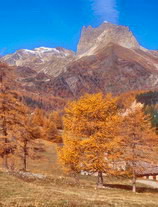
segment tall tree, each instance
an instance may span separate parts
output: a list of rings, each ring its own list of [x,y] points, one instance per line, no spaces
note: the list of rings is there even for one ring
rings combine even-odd
[[[136,182],[137,174],[143,170],[142,162],[149,162],[151,163],[154,159],[155,150],[154,150],[157,145],[157,137],[155,133],[155,129],[152,128],[151,122],[151,118],[150,116],[145,114],[141,105],[138,105],[134,108],[128,109],[128,112],[124,114],[124,119],[122,127],[123,144],[122,148],[123,152],[122,154],[124,162],[125,161],[126,161],[128,167],[126,172],[131,173],[133,180],[132,182],[133,186],[133,192],[136,192]]]
[[[46,140],[57,144],[62,143],[62,136],[57,127],[56,123],[49,117],[46,119],[45,120],[45,121],[43,129],[42,128],[43,134],[43,138]]]
[[[22,104],[21,99],[18,93],[14,90],[13,89],[16,84],[12,82],[12,79],[14,79],[13,69],[10,68],[5,66],[1,66],[1,63],[0,66],[0,132],[1,152],[1,157],[3,158],[4,162],[4,167],[8,169],[8,156],[13,153],[14,153],[15,145],[15,136],[12,130],[18,126],[16,125],[20,125],[23,117]]]
[[[37,107],[33,113],[33,117],[32,115],[33,119],[32,121],[38,125],[39,127],[43,127],[45,123],[46,118],[45,113],[42,109],[38,108]]]
[[[64,131],[70,136],[64,137],[64,146],[62,150],[67,158],[68,160],[67,153],[71,154],[70,153],[71,149],[69,147],[66,143],[66,138],[72,142],[76,141],[76,147],[79,151],[78,152],[82,151],[80,159],[80,165],[79,163],[76,165],[80,166],[80,169],[98,173],[98,184],[103,185],[103,178],[102,173],[108,173],[110,168],[110,159],[115,159],[118,155],[119,144],[120,140],[119,131],[119,124],[121,120],[118,109],[117,104],[117,98],[113,98],[109,93],[105,98],[101,93],[97,94],[89,95],[88,94],[82,97],[77,101],[70,102],[65,110],[64,123]],[[73,147],[72,154],[74,154],[73,152],[74,148]],[[69,159],[72,159],[71,155]]]
[[[42,138],[41,130],[38,124],[40,123],[35,121],[37,121],[37,120],[34,116],[36,115],[32,113],[25,107],[23,107],[24,113],[25,115],[21,121],[21,125],[18,127],[17,138],[17,153],[21,158],[23,162],[23,170],[26,171],[27,171],[27,162],[28,158],[32,158],[35,156],[32,156],[36,153],[39,146],[37,146],[36,140]]]
[[[49,117],[52,122],[54,122],[54,123],[56,126],[58,130],[62,130],[63,128],[62,116],[61,115],[59,111],[53,111],[50,115]]]

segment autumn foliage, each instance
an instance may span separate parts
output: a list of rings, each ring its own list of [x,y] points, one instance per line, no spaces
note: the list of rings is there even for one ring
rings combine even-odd
[[[120,99],[126,96],[118,97],[113,97],[109,94],[104,97],[102,94],[87,95],[87,94],[76,101],[70,102],[65,109],[64,124],[64,146],[59,151],[59,159],[65,170],[70,172],[77,173],[84,171],[91,173],[98,173],[98,184],[103,185],[103,173],[115,175],[124,174],[133,176],[133,191],[135,191],[136,177],[140,168],[138,166],[141,161],[150,162],[154,159],[151,155],[152,153],[151,146],[157,145],[157,137],[155,133],[155,129],[152,128],[150,115],[145,115],[143,109],[143,105],[136,102],[133,95],[127,98],[125,105],[120,105]],[[155,152],[154,147],[153,150]]]
[[[156,107],[143,105],[136,100],[138,92],[132,92],[120,95],[119,97],[115,97],[110,94],[104,95],[102,93],[92,94],[86,94],[77,100],[69,102],[63,111],[59,111],[54,110],[50,112],[52,105],[48,103],[47,109],[43,110],[42,104],[45,102],[40,98],[40,104],[38,108],[30,107],[26,104],[26,93],[16,89],[16,82],[14,78],[14,69],[0,63],[0,155],[3,161],[3,165],[6,169],[13,170],[16,168],[16,161],[20,159],[21,165],[21,170],[27,171],[29,167],[29,159],[40,159],[40,152],[44,150],[41,140],[48,141],[50,145],[54,143],[57,145],[59,161],[64,170],[71,175],[77,180],[78,176],[81,172],[98,175],[97,185],[103,185],[103,179],[104,175],[123,175],[130,176],[133,180],[133,191],[136,192],[136,179],[144,170],[140,163],[147,163],[156,162],[157,150],[158,143],[155,127],[157,127],[155,115]]]
[[[121,137],[119,135],[119,126],[121,119],[119,115],[119,110],[117,106],[117,98],[113,98],[109,93],[105,98],[102,94],[87,95],[87,94],[77,101],[71,102],[65,110],[64,123],[64,127],[65,132],[64,139],[64,146],[60,153],[60,158],[62,163],[65,163],[65,167],[77,172],[83,170],[85,170],[93,173],[97,172],[99,177],[99,185],[102,179],[102,173],[107,173],[110,169],[110,160],[113,161],[118,155],[118,148],[120,141]],[[75,163],[72,162],[74,153],[75,155]],[[77,157],[80,155],[80,158]]]
[[[131,174],[133,178],[133,192],[137,191],[136,190],[136,177],[144,171],[144,166],[141,164],[148,161],[149,163],[154,160],[154,156],[156,155],[156,151],[158,151],[154,148],[156,147],[158,143],[157,136],[155,132],[155,130],[152,126],[151,121],[151,117],[149,114],[145,114],[143,110],[143,106],[139,104],[138,104],[134,107],[128,110],[123,116],[123,119],[121,131],[122,131],[123,143],[122,158],[127,164],[127,173],[131,173]]]

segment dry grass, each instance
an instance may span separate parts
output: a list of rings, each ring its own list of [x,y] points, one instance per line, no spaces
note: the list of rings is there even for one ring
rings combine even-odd
[[[110,177],[105,180],[106,185],[104,189],[97,189],[95,184],[96,178],[88,176],[81,176],[80,184],[76,185],[73,179],[69,177],[62,176],[61,170],[55,161],[56,161],[56,156],[55,149],[52,145],[48,144],[47,148],[47,152],[45,152],[45,159],[36,162],[30,161],[29,165],[29,169],[34,172],[39,173],[44,173],[48,175],[48,178],[41,180],[33,180],[21,179],[17,177],[10,175],[5,172],[0,172],[0,206],[9,207],[157,207],[158,205],[158,190],[157,190],[141,185],[138,186],[138,193],[134,194],[131,191],[131,186],[130,181],[124,178],[110,178]]]
[[[19,207],[68,207],[84,207],[97,206],[95,207],[104,206],[113,206],[124,207],[128,206],[131,207],[135,206],[144,207],[142,206],[151,207],[156,207],[158,202],[158,196],[157,198],[158,191],[148,188],[144,188],[143,186],[139,186],[139,191],[142,193],[132,194],[129,181],[125,179],[113,179],[109,178],[108,183],[109,183],[105,189],[95,189],[95,183],[94,178],[82,177],[80,185],[75,185],[73,179],[64,177],[60,177],[58,178],[53,176],[41,181],[39,180],[35,180],[31,182],[25,181],[2,172],[0,174],[0,181],[1,185],[0,192],[0,202],[1,206],[10,207],[14,206]]]

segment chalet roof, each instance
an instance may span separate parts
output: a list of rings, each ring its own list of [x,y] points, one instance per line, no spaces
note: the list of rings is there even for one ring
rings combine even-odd
[[[154,175],[158,175],[158,165],[152,164],[153,163],[144,162],[140,161],[142,162],[137,162],[136,165],[136,172],[137,176]]]

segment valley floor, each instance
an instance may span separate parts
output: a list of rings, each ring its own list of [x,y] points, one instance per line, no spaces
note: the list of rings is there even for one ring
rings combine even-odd
[[[145,207],[158,207],[158,190],[138,183],[138,193],[134,194],[131,191],[131,185],[129,180],[120,178],[106,178],[105,181],[106,184],[104,189],[96,189],[95,182],[95,177],[91,177],[87,176],[81,177],[80,184],[75,184],[74,180],[70,177],[56,176],[51,176],[47,178],[41,180],[35,179],[23,179],[16,176],[10,175],[5,172],[1,172],[0,175],[0,206],[9,207],[104,207]]]
[[[73,178],[69,177],[65,177],[62,172],[57,161],[56,151],[56,147],[49,143],[45,142],[45,147],[46,151],[43,154],[43,159],[37,160],[29,160],[28,165],[29,171],[38,174],[46,175],[46,177],[37,176],[38,179],[34,178],[30,178],[23,176],[9,174],[0,169],[0,207],[158,207],[158,189],[154,189],[151,185],[138,184],[138,193],[134,194],[131,190],[131,183],[129,179],[122,178],[116,177],[108,177],[104,179],[106,184],[104,189],[96,189],[96,177],[86,176],[81,176],[80,180],[80,184],[76,184]],[[23,167],[19,164],[18,170]]]

